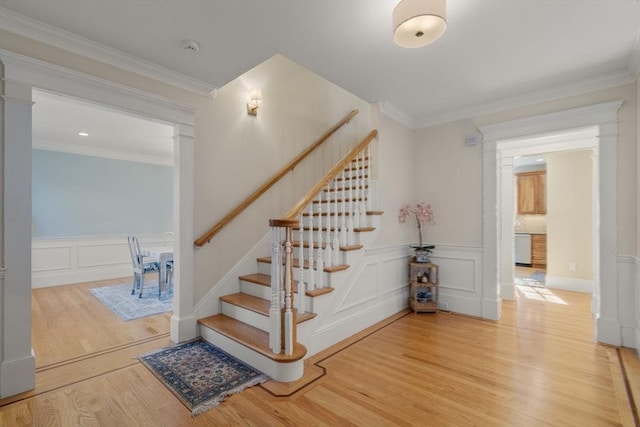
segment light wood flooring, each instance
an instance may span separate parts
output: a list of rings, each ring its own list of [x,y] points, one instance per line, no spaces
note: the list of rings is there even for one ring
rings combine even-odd
[[[638,425],[637,397],[630,397],[631,392],[639,393],[640,365],[633,351],[601,345],[595,342],[588,295],[543,289],[518,287],[516,301],[504,301],[502,320],[495,322],[443,312],[432,314],[415,314],[405,311],[307,360],[305,380],[297,384],[269,383],[230,397],[219,406],[195,418],[135,357],[152,349],[169,345],[168,337],[154,326],[131,326],[131,330],[115,332],[123,336],[110,341],[112,321],[93,304],[75,318],[76,324],[94,321],[105,331],[95,334],[110,347],[63,362],[53,363],[38,372],[36,390],[0,402],[1,426],[213,426],[234,425],[279,426],[344,425],[375,426],[390,425],[413,426],[471,425],[488,426],[565,426]],[[79,329],[73,326],[60,346],[78,347],[68,353],[77,355],[80,347],[97,348],[105,344],[72,345]],[[128,334],[139,342],[121,343]],[[42,307],[34,306],[34,316]],[[50,317],[49,324],[59,323]]]

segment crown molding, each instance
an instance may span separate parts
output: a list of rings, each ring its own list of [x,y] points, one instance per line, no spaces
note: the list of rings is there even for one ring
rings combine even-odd
[[[215,89],[213,85],[176,72],[159,65],[136,57],[61,29],[14,12],[0,6],[0,29],[4,30],[89,58],[177,87],[201,96],[211,97]]]
[[[427,117],[416,121],[418,128],[422,128],[483,115],[554,100],[624,85],[634,83],[634,77],[626,70],[613,73],[538,91],[530,92],[490,102]]]
[[[411,116],[398,108],[392,104],[386,101],[379,101],[378,104],[380,112],[391,118],[412,129],[416,129],[418,127],[415,119]]]

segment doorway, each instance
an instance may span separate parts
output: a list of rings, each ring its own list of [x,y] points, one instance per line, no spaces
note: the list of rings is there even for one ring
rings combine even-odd
[[[49,91],[155,120],[172,125],[174,130],[174,257],[175,261],[173,314],[171,318],[171,341],[179,342],[194,338],[196,333],[196,322],[193,315],[193,204],[194,127],[196,110],[120,84],[5,51],[1,58],[4,68],[4,93],[3,102],[4,134],[4,263],[11,268],[0,271],[0,282],[4,297],[1,303],[0,330],[2,330],[0,348],[3,358],[0,367],[0,396],[8,396],[32,389],[35,385],[35,357],[32,351],[31,340],[31,161],[32,118],[31,99],[32,88]]]
[[[32,288],[32,343],[38,368],[91,354],[169,332],[170,312],[128,321],[121,318],[123,306],[139,315],[145,314],[141,309],[148,306],[148,299],[136,309],[130,302],[137,303],[135,296],[130,295],[132,270],[126,236],[135,234],[147,246],[173,245],[167,234],[173,235],[173,127],[137,117],[109,108],[34,89],[32,93]],[[108,305],[99,301],[93,292],[109,296]],[[159,277],[149,272],[147,282],[152,285]],[[171,301],[166,301],[157,310],[170,309]],[[95,333],[103,328],[110,333]]]
[[[513,158],[517,155],[525,155],[548,151],[555,151],[585,148],[551,135],[582,130],[586,133],[585,137],[593,136],[593,129],[598,130],[594,141],[594,207],[600,220],[594,227],[594,287],[598,296],[596,313],[598,341],[620,346],[621,339],[616,300],[617,291],[616,250],[617,245],[616,222],[616,192],[611,190],[616,188],[617,112],[623,101],[614,101],[479,127],[484,136],[483,157],[483,194],[484,274],[482,307],[483,317],[491,319],[500,319],[502,298],[510,299],[512,290],[513,241],[512,234],[514,225],[513,204]],[[607,284],[600,289],[600,283]],[[600,191],[601,187],[610,191]]]

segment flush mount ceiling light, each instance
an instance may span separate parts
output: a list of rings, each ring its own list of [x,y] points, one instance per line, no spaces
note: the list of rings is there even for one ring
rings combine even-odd
[[[79,137],[80,136],[84,136],[83,137],[89,136],[89,134],[85,132],[78,132]]]
[[[412,48],[425,46],[435,41],[443,34],[446,29],[446,0],[403,0],[398,3],[393,12],[393,32],[394,42],[401,47]]]

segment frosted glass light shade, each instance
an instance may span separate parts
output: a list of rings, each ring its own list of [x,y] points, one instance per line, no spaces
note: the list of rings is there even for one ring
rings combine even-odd
[[[403,0],[398,3],[393,12],[393,33],[395,43],[402,47],[412,48],[425,46],[435,41],[443,34],[446,29],[446,0]]]

